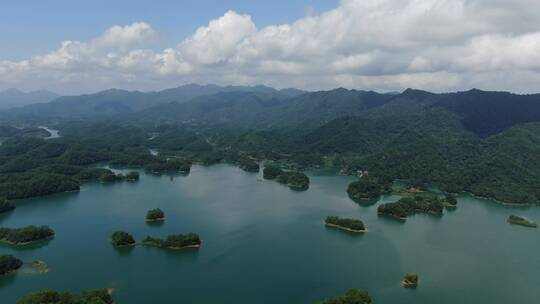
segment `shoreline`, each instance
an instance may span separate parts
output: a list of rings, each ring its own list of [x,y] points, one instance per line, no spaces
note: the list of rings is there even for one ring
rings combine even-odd
[[[136,242],[132,244],[118,245],[117,245],[112,242],[111,243],[115,248],[119,248],[134,247],[138,245],[138,243]]]
[[[54,239],[54,237],[55,235],[49,237],[37,240],[27,242],[15,243],[4,239],[0,239],[0,243],[2,243],[15,246],[24,246],[29,245]]]
[[[165,221],[165,217],[161,218],[153,219],[145,219],[145,222],[152,222]]]
[[[419,281],[416,283],[411,282],[406,280],[402,280],[401,283],[402,286],[406,288],[415,288],[419,285]]]
[[[539,204],[529,203],[531,204],[525,203],[508,203],[498,200],[494,198],[486,197],[478,195],[475,194],[467,191],[462,191],[458,193],[465,194],[467,194],[471,196],[476,199],[487,200],[488,200],[497,204],[509,207],[536,207],[540,206]]]
[[[357,230],[353,229],[338,225],[334,224],[328,223],[325,222],[325,226],[340,229],[346,231],[352,232],[355,233],[364,233],[368,232],[368,231],[367,227],[362,230]]]
[[[407,217],[401,217],[393,215],[382,213],[378,212],[377,215],[380,216],[388,217],[400,220],[405,221],[409,218]]]
[[[538,228],[538,224],[533,221],[529,220],[530,219],[523,218],[520,220],[513,220],[509,218],[508,220],[507,218],[507,223],[514,225],[516,225],[528,228]]]
[[[188,249],[198,249],[202,246],[202,242],[201,240],[200,244],[192,245],[188,245],[180,247],[173,247],[167,246],[169,247],[163,247],[153,243],[144,243],[146,242],[136,243],[145,246],[155,247],[163,249],[177,250]]]
[[[474,198],[484,200],[488,200],[497,204],[509,207],[540,207],[540,203],[509,203],[498,200],[495,198],[478,195],[468,191],[461,191],[457,192],[447,192],[453,194],[468,194]],[[60,193],[69,193],[80,192],[82,189],[78,189],[74,190],[70,190],[50,193],[42,195],[33,196],[21,198],[12,199],[12,201],[24,200],[28,199],[37,198],[43,197]],[[354,177],[355,175],[339,171],[333,174],[335,176],[350,176]],[[351,199],[360,201],[369,200],[373,199],[360,198],[356,198],[351,196]],[[336,169],[335,167],[318,166],[312,169],[327,168]],[[154,171],[149,173],[157,175],[161,175],[163,172]],[[393,190],[389,192],[398,194],[402,192]],[[81,182],[88,182],[93,180],[91,179],[87,180],[81,180]],[[410,193],[407,189],[403,189],[403,192]],[[142,168],[140,167],[134,166],[133,168]],[[209,166],[203,164],[200,166]],[[180,172],[181,173],[190,173],[188,172]],[[396,181],[400,181],[400,179],[396,179]],[[224,163],[229,164],[226,162],[219,162]],[[309,171],[310,167],[306,169]],[[423,192],[429,192],[428,190]],[[297,189],[300,190],[305,190],[303,189]]]

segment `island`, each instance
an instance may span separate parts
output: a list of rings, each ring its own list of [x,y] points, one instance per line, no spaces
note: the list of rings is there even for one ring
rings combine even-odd
[[[358,180],[353,182],[348,186],[347,191],[348,194],[351,199],[358,202],[369,200],[372,200],[377,198],[382,194],[384,189],[384,185],[380,184],[376,179],[368,176],[363,176]]]
[[[260,168],[259,164],[256,162],[248,158],[244,158],[240,160],[239,161],[239,167],[243,170],[247,172],[251,172],[255,173],[259,172]]]
[[[127,174],[126,173],[125,179],[130,182],[134,182],[139,180],[140,177],[139,173],[135,171],[132,171]]]
[[[47,226],[30,226],[22,228],[0,228],[0,242],[2,242],[14,245],[25,245],[53,238],[55,233],[52,229]]]
[[[155,238],[148,236],[142,241],[142,244],[148,246],[153,246],[161,248],[173,249],[177,250],[187,248],[199,248],[201,245],[201,241],[198,235],[194,233],[189,233],[187,234],[182,234],[170,235],[165,239]]]
[[[0,257],[0,275],[5,275],[13,272],[17,270],[21,267],[22,267],[23,263],[20,259],[17,258],[12,255],[6,254],[1,254]]]
[[[283,173],[283,171],[279,168],[275,166],[266,166],[263,171],[263,178],[266,179],[272,180],[277,178],[277,177]]]
[[[512,224],[519,225],[531,228],[537,228],[538,226],[535,222],[530,220],[523,217],[518,216],[514,215],[510,215],[508,219],[507,220],[508,223]]]
[[[309,188],[310,181],[308,176],[301,172],[291,171],[284,171],[277,177],[277,181],[282,184],[286,184],[290,189],[297,190],[301,191],[306,190]]]
[[[423,193],[412,196],[406,196],[393,203],[380,204],[377,210],[379,215],[386,215],[403,220],[407,219],[408,215],[416,213],[424,213],[436,215],[442,215],[446,201],[435,195]]]
[[[133,236],[126,232],[122,231],[117,231],[113,233],[111,237],[113,245],[117,247],[132,246],[136,244],[135,240],[134,240]]]
[[[336,216],[328,216],[325,221],[325,225],[329,227],[332,227],[352,232],[359,233],[367,232],[367,228],[361,220],[356,219],[344,218],[340,218]]]
[[[417,287],[419,282],[419,278],[417,274],[415,273],[407,273],[401,282],[402,286],[406,288],[415,288]]]
[[[9,201],[5,198],[0,198],[0,213],[7,212],[15,209],[15,206]]]
[[[66,292],[61,293],[51,289],[45,289],[31,293],[17,300],[16,304],[89,304],[93,303],[108,304],[113,304],[114,302],[111,294],[112,289],[108,289],[102,288],[103,289],[88,290],[84,291],[79,295]]]
[[[145,221],[150,222],[159,221],[163,221],[165,220],[165,216],[163,211],[161,209],[157,208],[156,208],[148,211],[146,216]]]
[[[372,302],[368,292],[364,290],[360,289],[349,289],[345,295],[322,301],[321,304],[371,304]]]
[[[191,163],[187,161],[180,159],[175,159],[161,160],[145,165],[145,171],[158,175],[165,172],[177,172],[183,174],[189,174],[191,169]]]

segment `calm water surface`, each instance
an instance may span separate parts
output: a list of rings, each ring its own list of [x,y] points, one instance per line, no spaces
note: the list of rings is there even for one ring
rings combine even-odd
[[[345,191],[351,177],[311,174],[311,188],[305,192],[295,192],[273,181],[261,181],[261,175],[246,173],[227,164],[208,167],[193,166],[190,176],[153,176],[142,174],[139,183],[119,183],[113,184],[85,183],[80,193],[68,193],[20,201],[15,212],[0,215],[0,226],[17,227],[33,224],[51,226],[57,234],[55,239],[47,243],[23,249],[1,246],[0,253],[13,253],[25,261],[45,260],[49,265],[51,272],[37,275],[21,274],[0,278],[0,303],[13,303],[24,294],[43,288],[73,291],[90,288],[115,287],[115,298],[119,304],[138,303],[281,303],[315,303],[324,298],[340,294],[349,288],[358,287],[368,289],[375,303],[472,303],[539,303],[540,230],[509,225],[505,221],[509,213],[521,214],[540,223],[540,208],[510,208],[464,196],[459,197],[459,208],[440,217],[425,215],[412,216],[406,223],[378,217],[376,213],[377,204],[367,207],[356,204],[348,198]],[[109,245],[109,236],[113,230],[127,230],[140,240],[147,235],[162,236],[173,233],[198,232],[204,241],[200,251],[172,251],[146,247],[118,250]],[[360,218],[368,225],[369,232],[363,236],[325,228],[322,221],[328,214]],[[166,221],[161,227],[144,223],[145,211],[156,206],[166,211]],[[412,271],[420,273],[421,285],[417,290],[405,290],[399,283],[404,273]],[[396,196],[385,196],[378,203],[395,200]]]

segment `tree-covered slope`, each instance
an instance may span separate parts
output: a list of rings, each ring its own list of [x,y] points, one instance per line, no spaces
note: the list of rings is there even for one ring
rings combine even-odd
[[[457,113],[462,117],[463,126],[483,137],[495,134],[513,126],[519,123],[534,122],[540,121],[540,94],[526,95],[519,95],[506,92],[489,92],[476,90],[464,92],[441,94],[438,101],[433,106],[442,107]]]

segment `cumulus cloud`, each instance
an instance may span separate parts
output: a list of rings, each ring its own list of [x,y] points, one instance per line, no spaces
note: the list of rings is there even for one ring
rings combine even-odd
[[[537,85],[540,77],[540,2],[531,0],[432,0],[342,0],[336,8],[318,15],[311,12],[304,17],[289,24],[279,24],[258,28],[251,16],[230,11],[200,27],[191,35],[175,45],[159,51],[153,47],[160,33],[145,22],[111,27],[98,37],[89,41],[65,41],[57,50],[20,61],[0,60],[0,85],[36,88],[46,87],[64,92],[106,89],[112,86],[135,89],[156,89],[191,82],[227,84],[264,84],[280,87],[294,86],[307,89],[325,89],[340,86],[362,89],[395,90],[411,87],[439,91],[466,89],[473,87],[523,92],[540,91]]]

